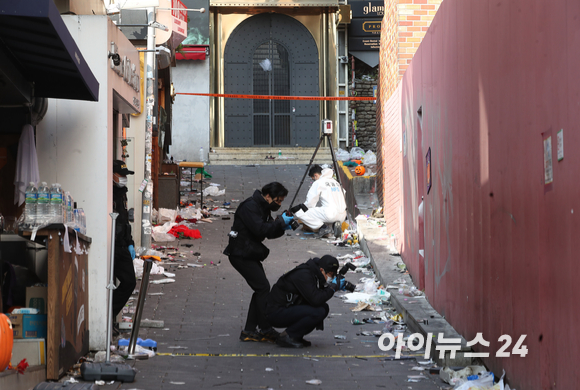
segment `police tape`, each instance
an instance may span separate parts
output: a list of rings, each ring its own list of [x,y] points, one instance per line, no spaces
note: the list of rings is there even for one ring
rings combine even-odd
[[[235,98],[240,99],[257,99],[280,100],[304,100],[327,101],[373,101],[378,99],[375,97],[361,97],[351,96],[345,97],[311,96],[289,96],[267,95],[256,95],[234,94],[223,94],[201,93],[191,93],[177,92],[176,95],[206,96],[213,97]]]
[[[307,355],[285,354],[233,354],[211,353],[167,353],[159,352],[155,355],[161,356],[184,357],[264,357],[273,358],[271,357],[282,358],[286,357],[289,358],[347,358],[366,359],[373,358],[395,358],[395,356],[386,354],[374,355]],[[423,356],[423,354],[409,354],[407,355],[401,355],[396,359],[413,357],[412,358]]]

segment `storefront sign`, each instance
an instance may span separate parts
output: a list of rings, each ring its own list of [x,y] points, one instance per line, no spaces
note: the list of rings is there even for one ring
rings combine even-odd
[[[361,51],[380,50],[380,37],[374,38],[350,37],[349,40],[349,51]]]
[[[115,65],[113,57],[110,58],[110,67],[114,70],[116,74],[122,77],[124,81],[132,87],[136,92],[140,92],[140,75],[139,71],[136,66],[136,64],[132,64],[130,59],[125,56],[120,56],[120,61],[119,65]],[[110,53],[113,55],[118,54],[118,50],[117,45],[113,42],[111,42],[111,48]]]
[[[349,30],[349,35],[352,36],[359,37],[376,36],[380,35],[381,29],[381,25],[382,19],[376,19],[372,20],[364,19],[352,19]]]
[[[384,1],[353,1],[349,3],[351,7],[352,11],[352,18],[382,18],[384,15]]]

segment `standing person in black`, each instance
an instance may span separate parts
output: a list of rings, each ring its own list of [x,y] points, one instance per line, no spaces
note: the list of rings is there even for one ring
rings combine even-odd
[[[267,296],[266,305],[266,316],[272,325],[278,327],[287,327],[276,341],[279,346],[294,348],[308,347],[312,344],[303,337],[316,329],[323,330],[323,320],[329,315],[329,307],[327,303],[340,287],[332,281],[337,273],[339,265],[338,261],[334,256],[326,255],[321,258],[313,258],[281,276]]]
[[[241,203],[235,212],[233,225],[229,237],[229,244],[224,251],[233,267],[242,275],[254,292],[249,306],[246,324],[240,335],[240,341],[267,341],[274,342],[280,334],[273,329],[266,319],[264,312],[265,308],[265,299],[270,290],[270,285],[265,273],[262,263],[269,254],[269,250],[262,242],[265,238],[274,239],[282,236],[285,230],[290,228],[288,224],[292,221],[292,217],[280,216],[274,219],[271,215],[271,211],[277,211],[289,191],[281,184],[273,182],[264,186],[261,191],[256,190],[252,196]]]
[[[113,293],[113,323],[130,297],[136,286],[136,279],[133,264],[133,260],[135,256],[134,242],[132,237],[127,206],[127,175],[131,175],[135,172],[128,170],[124,162],[116,159],[113,164],[113,212],[120,214],[116,219],[115,233],[114,278],[119,280],[119,284]],[[118,335],[118,328],[115,324],[114,330]]]

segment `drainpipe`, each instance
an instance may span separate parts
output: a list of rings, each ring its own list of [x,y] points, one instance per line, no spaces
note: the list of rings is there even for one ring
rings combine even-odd
[[[154,113],[155,97],[154,93],[156,88],[155,81],[155,29],[152,25],[155,20],[155,7],[146,7],[148,25],[147,32],[147,48],[145,65],[146,89],[145,93],[146,101],[145,155],[144,170],[144,178],[148,183],[142,194],[141,247],[149,248],[151,244],[151,235],[152,231],[151,220],[152,197],[153,191],[152,168],[152,127],[155,121],[156,117]]]

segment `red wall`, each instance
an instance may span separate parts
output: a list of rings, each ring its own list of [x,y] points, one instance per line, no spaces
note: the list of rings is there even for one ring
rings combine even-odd
[[[485,363],[499,375],[504,368],[511,384],[519,389],[579,389],[580,337],[576,329],[580,321],[580,312],[574,304],[580,300],[580,257],[577,253],[580,232],[580,0],[445,0],[442,4],[402,81],[403,173],[404,232],[402,253],[418,286],[421,282],[421,271],[430,303],[469,341],[480,331],[491,346],[475,348],[491,354]],[[496,358],[495,354],[502,345],[497,339],[505,333],[513,338],[512,348],[519,336],[526,333],[527,357]],[[544,185],[544,159],[543,138],[551,133],[552,139],[553,184]],[[429,147],[432,161],[432,188],[427,195],[425,157]],[[562,128],[564,136],[564,160],[557,161],[556,134]],[[417,210],[421,196],[425,197],[424,244]],[[424,264],[420,262],[419,249],[425,249]],[[422,107],[422,119],[416,112]]]

